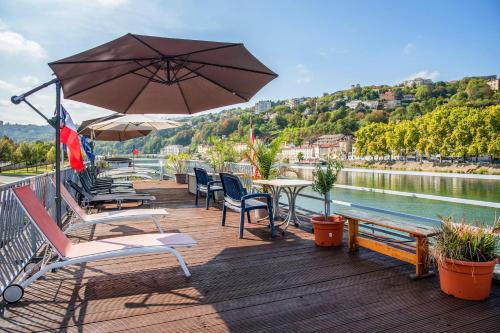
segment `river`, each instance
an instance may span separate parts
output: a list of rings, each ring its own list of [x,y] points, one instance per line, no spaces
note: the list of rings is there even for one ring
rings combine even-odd
[[[348,169],[342,171],[337,182],[340,187],[336,187],[333,192],[333,199],[339,201],[375,208],[399,212],[419,216],[430,219],[439,219],[439,216],[451,216],[456,219],[465,218],[467,222],[490,224],[500,216],[500,176],[467,175],[463,174],[445,174],[422,172],[406,172],[382,170],[360,169]],[[302,197],[297,200],[299,206],[315,211],[323,211],[323,205],[320,201]],[[294,167],[299,169],[298,178],[312,179],[313,167]],[[158,160],[138,158],[135,164],[139,166],[147,166],[158,165]],[[435,196],[437,200],[414,197],[413,194]],[[396,191],[392,194],[372,192],[368,189]],[[300,193],[319,196],[310,189],[306,188]],[[346,205],[334,204],[334,210],[346,209]],[[470,200],[470,204],[458,202],[449,202],[458,199]],[[433,224],[431,222],[420,219],[420,223]]]
[[[451,216],[456,219],[463,217],[469,222],[474,221],[475,223],[490,224],[500,216],[500,177],[490,177],[494,179],[466,178],[462,175],[430,175],[426,173],[415,172],[406,174],[379,172],[367,169],[354,171],[342,171],[337,182],[341,186],[334,188],[332,199],[370,207],[394,211],[435,219],[439,219],[439,216]],[[321,203],[302,197],[298,202],[300,206],[314,210],[321,209]],[[301,178],[312,179],[312,169],[307,169],[300,174]],[[396,191],[404,193],[389,194],[369,191],[368,189]],[[438,200],[413,197],[411,194],[436,196]],[[458,202],[450,202],[441,200],[455,201],[455,199],[467,199],[476,204],[466,204]],[[313,191],[306,189],[303,194],[315,195]],[[334,209],[343,209],[344,205],[334,205]]]

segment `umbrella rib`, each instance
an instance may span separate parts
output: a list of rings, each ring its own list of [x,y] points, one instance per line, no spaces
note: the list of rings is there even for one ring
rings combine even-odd
[[[52,62],[47,65],[51,66],[54,65],[75,64],[80,64],[97,63],[118,62],[131,62],[149,60],[158,60],[157,56],[156,58],[150,57],[152,58],[136,58],[116,59],[112,59],[94,60],[90,60],[70,61],[60,61]]]
[[[126,114],[131,107],[149,84],[154,76],[156,76],[159,70],[160,70],[160,66],[156,71],[149,79],[146,83],[140,90],[127,107],[124,112]]]
[[[195,70],[193,70],[187,67],[185,67],[185,68],[203,78],[208,81],[233,94],[244,100],[246,102],[250,101],[236,92],[228,88],[214,80],[209,78],[202,74],[201,74]]]
[[[192,63],[201,64],[205,65],[210,66],[225,68],[237,70],[250,72],[260,74],[268,75],[276,77],[279,75],[277,74],[272,72],[268,72],[256,70],[249,69],[240,67],[227,65],[210,63],[196,60],[188,60],[188,62]],[[187,68],[186,65],[185,68]]]
[[[67,96],[67,97],[64,98],[69,98],[76,95],[84,92],[106,83],[122,77],[126,75],[131,74],[140,69],[142,69],[142,67],[140,67],[119,75],[95,84],[85,88]],[[156,61],[149,64],[151,65],[155,63],[159,62],[156,58]]]
[[[180,82],[177,82],[177,85],[180,91],[184,102],[186,106],[187,110],[189,114],[192,114],[191,110],[189,106],[183,90],[180,84]]]
[[[234,44],[220,46],[206,49],[194,51],[187,53],[176,55],[174,56],[177,57],[187,56],[198,53],[208,52],[221,49],[238,46],[242,46],[244,44],[240,43],[232,43]]]
[[[134,34],[130,34],[130,36],[131,36],[138,41],[147,47],[154,51],[158,53],[159,55],[164,56],[164,54],[141,39],[135,35]]]
[[[160,66],[156,72],[151,71],[148,67],[152,65],[152,64],[147,65],[149,66],[144,66],[139,63],[139,62],[135,62],[139,65],[144,69],[150,73],[154,75],[151,77],[155,77],[156,76],[159,80],[163,81],[163,77],[162,79],[161,77],[157,75],[158,72],[161,67]],[[139,75],[141,74],[135,73],[133,74],[137,74]]]

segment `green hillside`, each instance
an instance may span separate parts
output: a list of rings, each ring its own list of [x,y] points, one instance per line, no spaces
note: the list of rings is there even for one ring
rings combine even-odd
[[[319,97],[304,98],[295,105],[288,105],[290,101],[273,101],[271,110],[261,113],[256,113],[253,108],[225,110],[221,112],[191,117],[183,119],[184,125],[180,128],[152,133],[147,137],[120,143],[107,143],[101,142],[96,145],[98,153],[130,153],[135,146],[143,153],[157,153],[166,144],[194,145],[201,143],[206,143],[211,136],[224,137],[237,142],[247,140],[251,116],[255,135],[262,139],[270,139],[282,134],[287,141],[298,145],[307,140],[313,140],[324,134],[355,134],[359,128],[374,123],[387,123],[394,124],[406,120],[411,120],[431,112],[440,106],[464,106],[481,109],[491,105],[500,104],[500,92],[491,90],[487,83],[487,78],[464,78],[460,80],[417,85],[377,86],[353,86],[349,89],[332,93],[326,93]],[[400,102],[392,104],[382,99],[392,95]],[[353,101],[363,102],[353,109],[348,106]],[[372,109],[367,105],[377,101],[379,105]]]

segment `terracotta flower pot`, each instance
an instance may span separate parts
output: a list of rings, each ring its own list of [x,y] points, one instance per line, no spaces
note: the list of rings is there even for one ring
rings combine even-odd
[[[446,259],[438,264],[441,290],[445,293],[461,299],[470,300],[484,300],[489,297],[491,290],[493,271],[497,260],[486,262],[473,262]]]
[[[186,184],[187,182],[187,174],[183,173],[179,173],[181,174],[175,174],[176,183],[181,184]]]
[[[337,215],[329,216],[325,219],[325,216],[316,216],[311,218],[311,222],[313,225],[315,240],[315,245],[325,247],[340,246],[342,243],[344,231],[344,223],[345,219],[341,216]]]

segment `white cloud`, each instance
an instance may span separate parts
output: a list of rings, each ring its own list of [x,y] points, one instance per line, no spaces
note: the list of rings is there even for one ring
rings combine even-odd
[[[301,84],[307,84],[311,82],[312,80],[312,74],[310,70],[303,64],[299,64],[296,66],[297,76],[296,83]]]
[[[7,82],[3,80],[0,80],[0,91],[6,92],[10,94],[13,93],[17,93],[15,92],[19,91],[19,87],[11,83]]]
[[[26,39],[20,34],[12,31],[6,30],[0,30],[0,52],[15,55],[28,55],[35,58],[45,58],[45,52],[41,45],[34,41]]]
[[[417,47],[416,46],[416,45],[410,42],[411,43],[407,43],[403,49],[403,53],[407,55],[411,54],[415,52]]]
[[[40,80],[36,77],[29,75],[27,75],[22,78],[22,82],[23,82],[31,86],[35,86],[39,84],[40,82]]]
[[[95,2],[99,5],[103,7],[105,7],[112,8],[121,6],[125,4],[127,4],[128,0],[96,0]]]
[[[438,78],[440,74],[438,71],[434,71],[422,70],[422,71],[412,74],[406,78],[408,79],[406,80],[411,80],[417,78],[430,79],[434,81]]]

